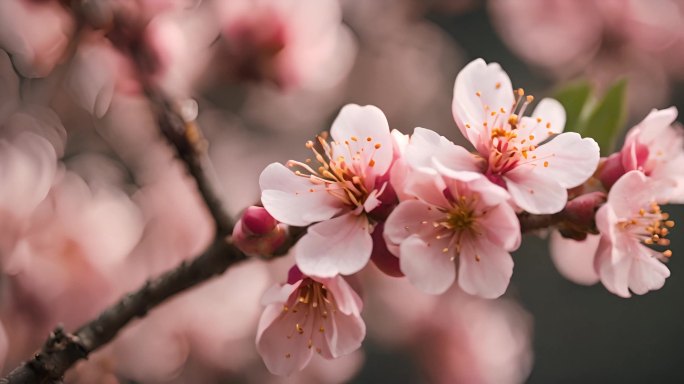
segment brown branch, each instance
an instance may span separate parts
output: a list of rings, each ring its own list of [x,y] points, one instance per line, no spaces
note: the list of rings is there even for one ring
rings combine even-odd
[[[553,226],[559,223],[564,220],[564,216],[561,211],[560,213],[554,214],[535,215],[524,212],[518,215],[518,220],[519,218],[522,233],[527,233],[542,229],[548,228]]]
[[[225,210],[223,204],[213,188],[210,177],[213,173],[206,151],[207,145],[200,129],[194,122],[186,122],[177,110],[177,108],[165,94],[145,79],[141,63],[141,83],[156,117],[160,131],[165,138],[174,148],[178,157],[184,164],[188,172],[195,181],[198,189],[215,223],[217,234],[227,235],[232,232],[233,222]]]

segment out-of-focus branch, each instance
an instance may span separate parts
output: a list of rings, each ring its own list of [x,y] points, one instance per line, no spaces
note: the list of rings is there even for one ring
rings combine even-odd
[[[198,189],[215,223],[217,233],[225,236],[232,232],[233,224],[221,201],[213,188],[210,176],[213,174],[206,153],[207,144],[199,128],[196,123],[184,121],[176,106],[159,90],[148,82],[143,81],[144,89],[156,117],[161,133],[174,148],[179,159],[184,163],[186,168],[195,181]]]

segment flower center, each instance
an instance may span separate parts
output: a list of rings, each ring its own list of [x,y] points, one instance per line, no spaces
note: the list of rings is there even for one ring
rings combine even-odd
[[[322,352],[320,348],[314,346],[313,337],[316,331],[322,334],[327,330],[323,324],[328,318],[330,312],[336,313],[336,304],[332,295],[324,285],[309,278],[305,278],[298,288],[298,294],[294,304],[291,308],[286,305],[283,306],[282,313],[283,317],[293,314],[298,316],[298,320],[295,324],[291,332],[285,336],[289,340],[295,337],[304,337],[308,335],[307,348],[311,349],[314,348],[318,353]],[[284,358],[290,358],[292,354],[286,353]]]
[[[488,165],[488,174],[502,174],[507,172],[526,161],[537,161],[537,156],[533,154],[537,146],[534,135],[525,131],[530,132],[526,127],[521,125],[520,118],[534,98],[531,94],[526,96],[524,90],[520,87],[515,93],[515,100],[509,112],[503,106],[497,110],[488,105],[482,104],[487,117],[482,126],[489,135],[487,146],[489,150]],[[545,126],[548,136],[552,135],[551,125],[548,121]],[[542,118],[536,118],[536,124],[542,124]],[[548,161],[544,161],[543,166],[548,168]],[[481,97],[481,93],[477,91],[476,96]],[[501,86],[497,84],[497,89]]]
[[[650,247],[656,246],[665,247],[670,246],[670,240],[665,237],[669,234],[669,229],[674,227],[675,223],[673,220],[669,220],[669,214],[661,211],[660,205],[652,203],[648,210],[641,208],[632,218],[619,221],[618,225],[621,229],[629,232],[642,243]],[[666,257],[671,257],[673,252],[669,249],[662,251],[662,255]]]
[[[317,185],[325,185],[325,190],[332,195],[342,200],[345,204],[356,207],[362,206],[364,202],[372,190],[372,184],[369,179],[369,170],[375,166],[374,156],[376,151],[382,147],[380,143],[373,144],[373,138],[369,137],[362,139],[352,136],[343,143],[333,142],[332,144],[327,142],[328,132],[324,132],[316,137],[316,142],[308,141],[305,146],[312,151],[316,164],[310,157],[303,162],[291,160],[287,163],[289,167],[297,167],[301,168],[295,171],[296,175],[309,178],[311,183]],[[315,192],[312,188],[309,192]],[[342,153],[335,153],[336,150]]]
[[[452,252],[451,258],[452,262],[459,255],[461,248],[461,243],[464,236],[477,236],[479,233],[477,229],[477,220],[480,215],[476,210],[476,205],[479,195],[462,196],[450,200],[451,207],[447,209],[442,209],[446,214],[443,219],[433,222],[433,226],[436,230],[435,240],[440,240],[446,238],[450,238],[449,244],[441,250],[444,254]]]

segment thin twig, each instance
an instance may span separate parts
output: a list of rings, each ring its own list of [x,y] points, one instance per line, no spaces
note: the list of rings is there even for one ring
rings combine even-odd
[[[224,206],[214,189],[210,175],[214,175],[206,151],[207,145],[200,129],[195,122],[186,122],[178,111],[176,105],[160,90],[145,78],[143,72],[141,82],[145,93],[156,116],[160,131],[165,138],[174,148],[178,157],[184,164],[188,172],[196,182],[199,191],[215,223],[217,233],[225,236],[232,232],[233,223]],[[140,63],[140,71],[143,71],[142,67]]]

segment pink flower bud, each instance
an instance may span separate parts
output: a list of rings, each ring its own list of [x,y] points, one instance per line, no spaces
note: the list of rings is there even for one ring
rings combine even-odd
[[[622,156],[619,152],[611,155],[607,158],[601,159],[601,164],[599,165],[599,169],[597,173],[598,178],[606,189],[609,190],[612,186],[626,171],[622,163]]]
[[[233,232],[233,241],[238,248],[247,254],[265,256],[271,255],[283,244],[287,237],[287,227],[274,219],[263,207],[251,206],[244,211],[243,215],[236,225]]]
[[[602,192],[591,192],[579,196],[569,201],[566,206],[563,212],[566,219],[559,224],[559,230],[562,236],[576,240],[584,240],[588,233],[597,233],[595,221],[595,214],[599,207],[605,203],[606,199],[606,194]]]
[[[265,208],[256,206],[249,206],[244,212],[242,218],[242,225],[246,231],[254,235],[265,235],[274,230],[279,223],[268,213]]]

